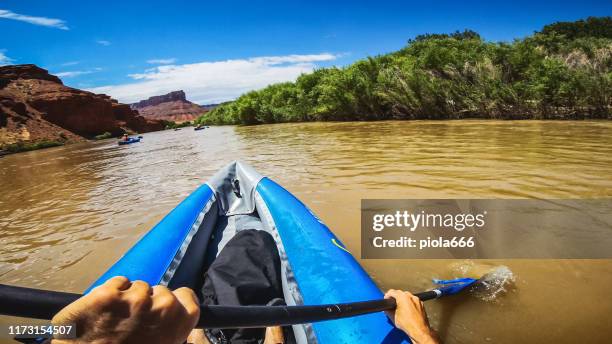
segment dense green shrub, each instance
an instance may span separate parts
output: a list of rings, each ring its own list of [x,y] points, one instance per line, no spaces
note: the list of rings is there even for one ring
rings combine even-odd
[[[193,123],[189,121],[178,123],[172,121],[162,120],[163,126],[164,124],[165,129],[173,129],[186,127],[194,125],[193,124]]]
[[[112,133],[108,132],[104,132],[103,134],[97,135],[94,137],[96,140],[100,140],[107,139],[113,137]]]
[[[477,33],[469,30],[447,34],[428,34],[418,36],[397,52],[360,60],[344,68],[335,67],[316,70],[312,73],[301,75],[296,81],[271,85],[263,89],[246,93],[234,101],[220,105],[196,120],[197,124],[251,124],[308,121],[334,121],[357,120],[486,118],[517,119],[535,118],[548,119],[612,118],[612,18],[604,17],[548,25],[530,37],[508,43],[484,41]]]
[[[46,141],[28,142],[16,142],[18,143],[4,145],[1,149],[4,150],[15,153],[17,152],[21,152],[35,150],[45,148],[60,146],[64,144],[64,142],[44,140]]]

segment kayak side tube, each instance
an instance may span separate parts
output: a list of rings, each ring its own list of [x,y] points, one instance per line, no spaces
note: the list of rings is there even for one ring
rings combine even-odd
[[[168,271],[174,271],[173,266],[177,264],[175,257],[181,256],[180,251],[191,242],[189,235],[193,236],[198,230],[206,214],[212,213],[206,211],[205,207],[210,207],[214,202],[213,192],[208,185],[204,184],[191,194],[166,216],[129,250],[122,257],[84,292],[87,293],[110,278],[120,275],[125,276],[131,280],[141,280],[153,285],[161,284],[168,285],[168,280],[164,281],[164,276],[168,276]]]
[[[298,199],[278,184],[267,178],[262,178],[256,189],[266,205],[274,221],[275,226],[281,237],[283,246],[298,284],[304,305],[313,305],[343,303],[381,299],[383,294],[373,281],[335,235]],[[408,337],[393,326],[384,313],[380,312],[355,317],[322,322],[312,324],[318,343],[410,343]]]

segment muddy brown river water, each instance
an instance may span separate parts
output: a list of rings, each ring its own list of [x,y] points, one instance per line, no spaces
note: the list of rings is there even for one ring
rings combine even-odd
[[[215,127],[195,132],[190,128],[146,134],[142,143],[119,147],[113,140],[79,144],[0,157],[0,283],[75,292],[81,292],[170,210],[222,166],[235,159],[244,160],[291,191],[306,204],[337,234],[356,257],[360,257],[360,199],[366,198],[612,198],[612,122],[478,121],[436,121],[392,122],[279,124],[250,127]],[[612,260],[361,260],[363,266],[383,289],[399,288],[417,291],[430,287],[431,277],[447,278],[468,274],[476,274],[498,265],[506,265],[515,274],[515,284],[491,302],[468,296],[428,302],[426,306],[432,323],[446,343],[608,343],[612,337],[612,296]],[[0,316],[0,324],[24,320]]]

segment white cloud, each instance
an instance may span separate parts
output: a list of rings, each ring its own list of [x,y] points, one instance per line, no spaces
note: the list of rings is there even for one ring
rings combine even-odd
[[[107,40],[96,40],[96,43],[103,46],[107,46],[111,45],[111,42]]]
[[[13,63],[13,59],[12,59],[5,55],[4,51],[2,50],[0,50],[0,66],[11,64]]]
[[[146,61],[147,63],[152,64],[173,64],[178,60],[175,58],[167,58],[163,59],[151,59]]]
[[[69,78],[93,73],[95,71],[89,70],[85,70],[83,71],[69,71],[54,73],[57,77],[64,78]]]
[[[68,62],[62,63],[61,66],[71,66],[76,65],[80,63],[80,61],[70,61]]]
[[[135,82],[117,85],[112,85],[93,88],[88,90],[97,93],[103,93],[108,94],[124,103],[133,103],[151,96],[158,95],[181,89],[185,91],[189,99],[199,104],[220,102],[233,99],[245,92],[261,88],[273,83],[295,80],[300,74],[311,72],[316,66],[315,62],[330,61],[336,59],[335,55],[327,53],[321,54],[301,55],[273,56],[177,65],[166,65],[148,69],[142,73],[129,75]]]
[[[36,25],[51,27],[63,30],[69,30],[64,20],[52,18],[31,16],[27,15],[18,14],[8,10],[4,10],[0,9],[0,18],[9,19],[20,21]]]

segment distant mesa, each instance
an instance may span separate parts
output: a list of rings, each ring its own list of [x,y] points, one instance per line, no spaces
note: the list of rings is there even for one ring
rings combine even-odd
[[[50,74],[44,69],[32,64],[0,66],[0,147],[18,143],[54,142],[60,144],[86,140],[104,133],[119,135],[124,132],[149,132],[163,129],[163,123],[142,117],[127,104],[122,104],[106,95],[93,93],[65,86],[58,77]]]
[[[182,89],[178,91],[174,91],[164,95],[153,96],[145,100],[142,100],[137,103],[131,104],[131,107],[135,109],[141,109],[146,107],[155,106],[163,103],[172,102],[176,101],[187,102],[185,93]]]
[[[154,96],[130,105],[132,109],[136,110],[147,119],[172,121],[178,123],[192,121],[215,106],[215,104],[201,106],[187,100],[184,90],[177,90],[164,95]]]

